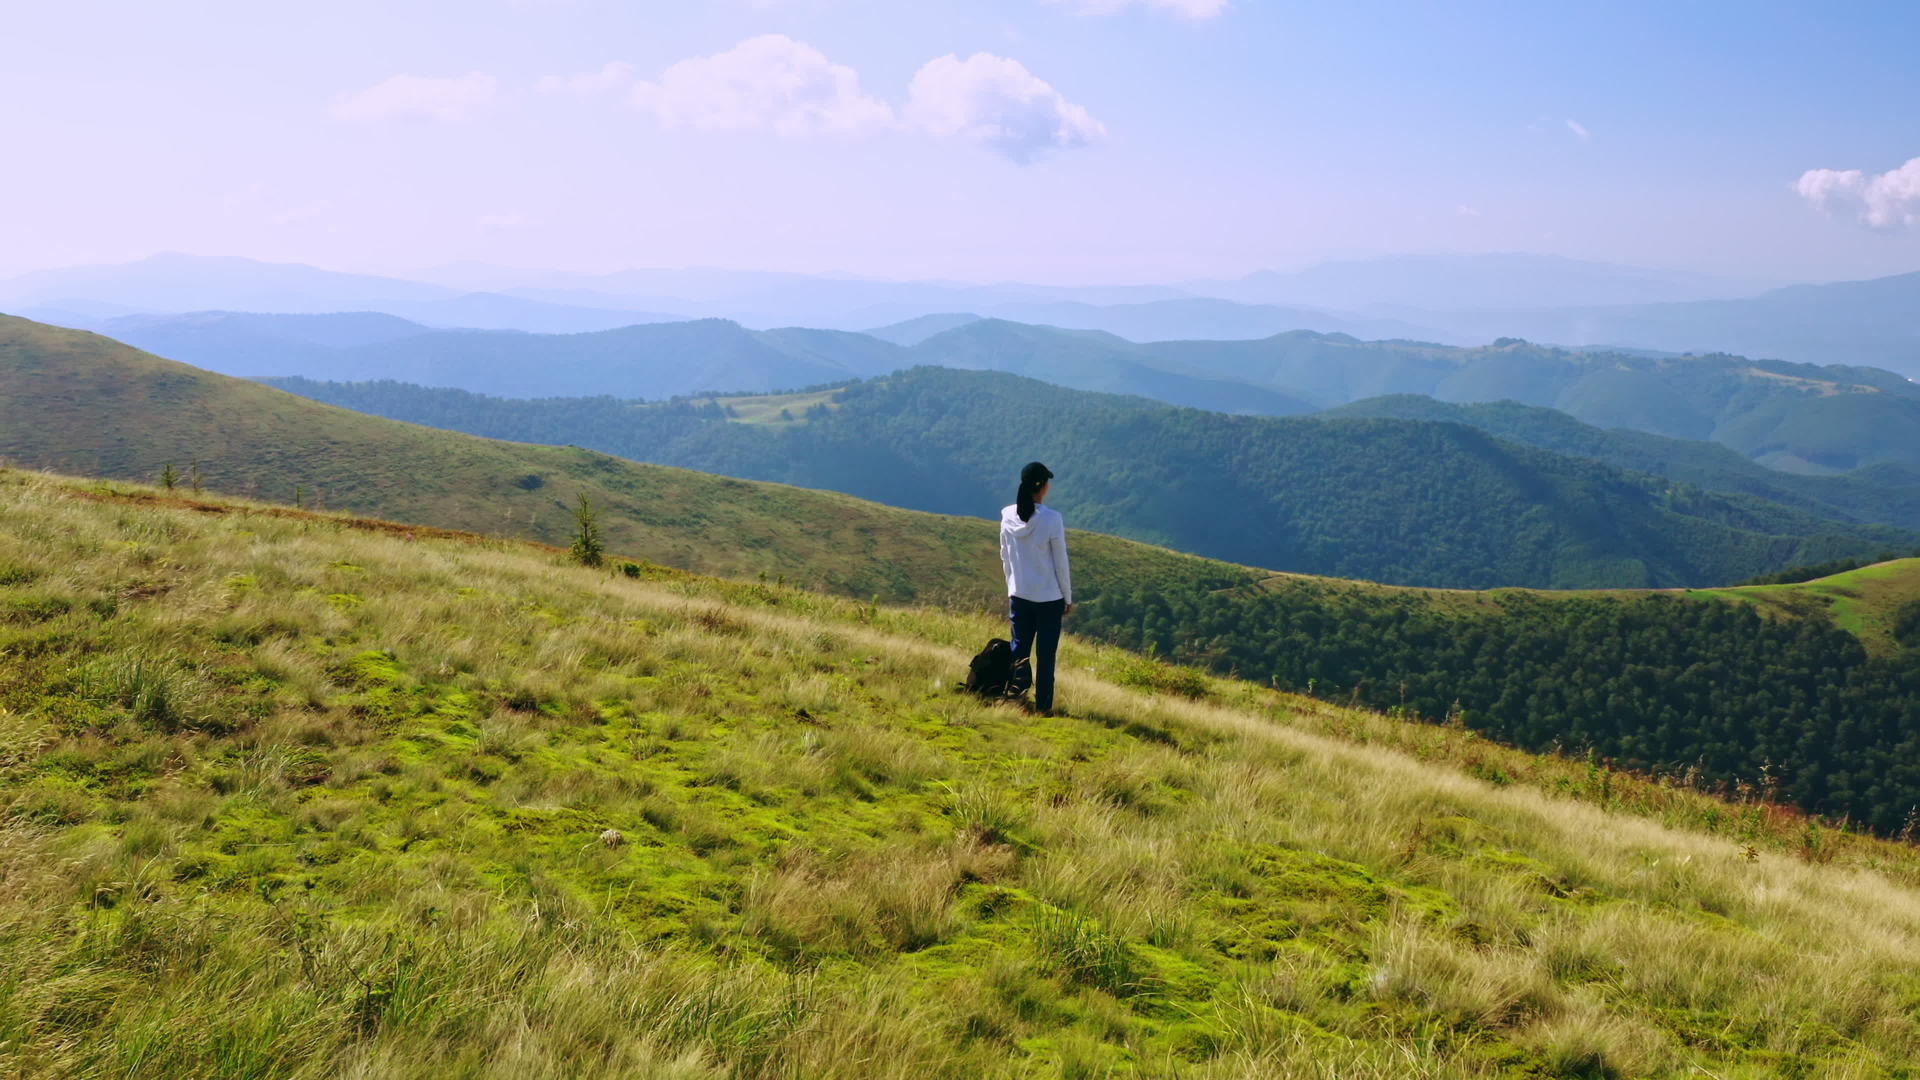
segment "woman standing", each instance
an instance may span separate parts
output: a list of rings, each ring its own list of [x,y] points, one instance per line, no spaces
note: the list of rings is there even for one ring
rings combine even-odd
[[[1034,691],[1034,707],[1043,714],[1052,715],[1055,660],[1063,616],[1073,609],[1064,520],[1058,512],[1043,506],[1053,474],[1037,460],[1022,468],[1016,502],[1002,509],[1000,551],[1010,599],[1011,643],[1016,664],[1030,659]]]

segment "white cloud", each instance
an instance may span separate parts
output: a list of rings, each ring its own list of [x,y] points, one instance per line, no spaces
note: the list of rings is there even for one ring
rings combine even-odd
[[[336,101],[331,111],[336,120],[366,122],[393,119],[420,119],[443,122],[464,120],[477,110],[493,103],[498,98],[497,83],[492,75],[475,72],[463,76],[446,78],[398,75]]]
[[[1023,164],[1043,151],[1083,146],[1105,135],[1105,127],[1081,106],[1068,102],[1058,91],[1013,59],[978,53],[962,61],[952,54],[924,64],[911,82],[905,113],[914,126],[933,135],[967,137],[990,147]]]
[[[631,64],[616,61],[608,63],[598,70],[563,76],[545,76],[535,85],[538,92],[548,94],[562,93],[580,96],[596,96],[626,89],[634,81],[635,69]]]
[[[1813,169],[1803,173],[1794,186],[1796,193],[1825,213],[1844,212],[1856,215],[1860,222],[1874,228],[1891,229],[1903,226],[1920,226],[1920,158],[1913,158],[1898,168],[1875,176],[1856,170]]]
[[[1116,15],[1134,6],[1165,11],[1190,19],[1201,20],[1218,16],[1226,10],[1229,0],[1048,0],[1049,3],[1074,5],[1082,15]]]
[[[707,130],[769,130],[786,137],[819,134],[857,136],[891,128],[895,122],[891,106],[862,92],[857,71],[833,63],[813,47],[776,33],[745,40],[726,52],[681,61],[665,69],[656,81],[636,83],[631,92],[631,102],[669,128],[684,127]]]
[[[636,80],[631,65],[614,61],[597,70],[542,78],[535,88],[545,94],[583,96],[619,94],[665,127],[723,131],[769,131],[785,136],[830,135],[856,137],[895,132],[961,138],[981,143],[1023,164],[1048,150],[1083,146],[1105,135],[1105,126],[1016,61],[980,52],[964,60],[950,54],[923,65],[909,85],[907,102],[899,108],[864,91],[854,68],[832,62],[816,48],[776,33],[748,39],[721,53],[681,60],[650,81]]]
[[[1585,126],[1568,117],[1564,122],[1567,128],[1582,142],[1591,141],[1591,133]]]

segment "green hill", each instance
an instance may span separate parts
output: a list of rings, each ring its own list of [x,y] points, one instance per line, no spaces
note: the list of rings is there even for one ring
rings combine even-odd
[[[1754,606],[1685,601],[1684,594],[1543,594],[1510,589],[1488,594],[1402,589],[1258,571],[1095,534],[1075,533],[1077,628],[1096,638],[1272,685],[1432,720],[1450,719],[1521,747],[1590,750],[1636,767],[1728,786],[1765,779],[1791,803],[1895,833],[1920,797],[1920,766],[1905,750],[1920,719],[1920,652],[1868,652],[1855,637],[1819,620],[1766,618]],[[566,541],[574,496],[584,492],[605,507],[604,529],[613,548],[664,565],[815,586],[855,598],[914,599],[978,611],[1002,604],[990,522],[876,506],[843,496],[639,465],[582,451],[505,444],[358,415],[143,355],[101,338],[19,323],[0,350],[0,452],[19,462],[125,477],[156,476],[164,464],[217,448],[205,474],[227,487],[312,485],[329,505],[427,525],[501,530],[551,542]],[[818,402],[786,421],[767,402],[736,399],[740,422],[710,420],[722,407],[682,403],[674,414],[730,440],[743,431],[772,439],[818,431],[858,404]],[[942,474],[872,456],[842,458],[847,476],[884,477],[904,490],[940,491]],[[1455,425],[1424,425],[1429,434],[1482,436]],[[1006,376],[943,372],[937,378],[983,378],[1032,387]],[[192,509],[206,502],[174,491],[173,504]],[[110,424],[117,415],[151,418],[140,426]],[[1115,410],[1158,408],[1115,397]]]
[[[1030,717],[950,689],[987,620],[647,569],[638,577],[583,570],[534,545],[397,531],[254,504],[171,505],[164,496],[4,471],[0,476],[0,1071],[13,1076],[942,1077],[1731,1077],[1908,1075],[1920,1053],[1911,974],[1920,939],[1920,862],[1909,847],[1854,836],[1752,799],[1728,804],[1592,764],[1506,752],[1454,727],[1412,726],[1067,640],[1060,718]]]
[[[1832,518],[1920,528],[1920,469],[1910,465],[1882,464],[1838,475],[1810,476],[1771,469],[1721,444],[1656,435],[1627,428],[1600,429],[1557,410],[1511,402],[1463,405],[1417,395],[1403,394],[1366,399],[1315,414],[1322,418],[1391,418],[1463,423],[1508,440],[1559,453],[1595,459],[1621,468],[1663,476],[1717,491],[1741,493]]]
[[[1375,420],[1244,417],[1169,408],[1143,399],[1090,394],[997,373],[923,368],[849,386],[825,406],[780,425],[733,423],[715,403],[685,402],[636,407],[608,399],[518,402],[390,384],[346,386],[283,381],[280,385],[352,408],[499,437],[581,443],[626,457],[847,493],[900,506],[948,514],[989,514],[1008,499],[1000,485],[1012,462],[1043,459],[1060,475],[1054,501],[1075,525],[1246,565],[1383,582],[1458,587],[1626,587],[1721,584],[1800,564],[1920,546],[1914,533],[1842,519],[1840,509],[1797,509],[1738,493],[1726,494],[1497,440],[1455,424]],[[759,399],[727,398],[715,402],[751,413]]]
[[[994,596],[998,573],[989,523],[902,511],[838,495],[637,464],[578,449],[502,443],[360,415],[251,383],[153,357],[101,337],[0,316],[0,461],[102,477],[153,481],[168,463],[176,465],[184,495],[196,466],[205,489],[293,503],[297,492],[310,503],[424,525],[494,532],[565,544],[575,498],[584,493],[600,506],[609,542],[636,556],[701,572],[780,576],[847,595],[896,599]],[[1090,537],[1076,549],[1111,576],[1235,578],[1244,571],[1211,567],[1135,544]]]
[[[202,313],[113,320],[109,331],[161,355],[209,369],[244,376],[295,376],[338,381],[389,379],[521,398],[604,394],[647,400],[707,391],[776,391],[887,373],[917,365],[1009,372],[1076,389],[1139,395],[1176,405],[1258,415],[1295,415],[1381,395],[1416,394],[1461,403],[1509,401],[1558,409],[1588,424],[1724,444],[1742,455],[1788,471],[1824,474],[1889,463],[1920,467],[1920,389],[1898,375],[1876,368],[1799,364],[1729,355],[1654,355],[1614,349],[1567,350],[1504,337],[1485,347],[1461,348],[1408,340],[1365,341],[1346,334],[1291,330],[1252,340],[1155,340],[1031,323],[1050,321],[1043,310],[1023,322],[944,315],[869,334],[803,329],[752,331],[722,319],[623,327],[594,333],[556,334],[466,330],[407,333],[358,325],[374,317]],[[1185,300],[1170,304],[1235,306],[1221,301]]]
[[[1252,342],[1166,342],[1147,347],[1159,361],[1219,377],[1240,379],[1299,395],[1325,408],[1388,394],[1416,394],[1459,403],[1511,401],[1556,409],[1600,428],[1626,428],[1675,438],[1720,442],[1745,456],[1791,471],[1830,473],[1884,463],[1920,465],[1920,387],[1891,372],[1873,368],[1803,364],[1726,355],[1649,355],[1617,350],[1568,350],[1505,337],[1485,347],[1459,348],[1405,341],[1363,342],[1350,337],[1300,331]]]
[[[1876,563],[1798,583],[1700,591],[1705,595],[1732,599],[1791,617],[1821,619],[1858,637],[1871,653],[1893,655],[1920,648],[1920,557]]]

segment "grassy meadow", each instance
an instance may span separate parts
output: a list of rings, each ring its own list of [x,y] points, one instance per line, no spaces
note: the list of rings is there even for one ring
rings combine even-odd
[[[1761,611],[1786,617],[1824,619],[1859,638],[1871,654],[1885,655],[1898,652],[1905,644],[1897,636],[1902,615],[1920,606],[1920,558],[1907,558],[1878,563],[1802,583],[1688,591],[1689,595],[1754,604]]]
[[[1871,1077],[1920,1075],[1920,860],[1909,846],[1833,831],[1752,797],[1728,802],[1577,761],[1519,754],[1452,727],[1405,724],[1067,639],[1058,718],[1041,718],[955,692],[967,656],[998,625],[979,615],[855,602],[754,580],[720,580],[638,563],[590,571],[538,546],[5,470],[0,495],[0,1073],[30,1077],[472,1076],[477,1077]]]

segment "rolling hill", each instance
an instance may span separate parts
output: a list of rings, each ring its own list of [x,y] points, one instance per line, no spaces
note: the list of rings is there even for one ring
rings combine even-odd
[[[0,317],[0,458],[23,466],[61,469],[101,477],[153,480],[171,462],[185,479],[193,465],[209,489],[293,502],[296,490],[326,506],[431,526],[485,530],[564,543],[574,499],[584,492],[603,507],[609,540],[644,558],[706,572],[783,574],[805,566],[809,583],[854,595],[897,599],[949,593],[993,580],[990,533],[984,521],[933,518],[837,496],[635,464],[584,450],[502,443],[372,418],[148,355],[96,335]]]
[[[1786,608],[1727,602],[1722,593],[1482,593],[1394,588],[1253,570],[1100,535],[1075,532],[1076,629],[1091,636],[1273,685],[1469,727],[1524,747],[1586,747],[1630,765],[1730,785],[1764,776],[1795,804],[1893,832],[1920,795],[1920,771],[1900,750],[1920,712],[1920,669],[1893,617],[1898,652],[1874,652],[1829,620],[1778,617]],[[0,453],[14,462],[124,477],[158,476],[164,463],[200,461],[207,484],[356,509],[407,522],[376,527],[403,539],[435,536],[430,526],[489,529],[552,542],[567,540],[573,499],[585,493],[603,507],[602,529],[614,550],[658,564],[810,586],[862,599],[908,599],[972,612],[995,607],[1001,594],[989,521],[900,510],[831,494],[635,464],[585,451],[500,443],[363,416],[151,357],[95,336],[14,321],[0,326]],[[736,399],[739,420],[708,427],[722,434],[804,432],[852,405],[819,401],[790,421],[749,399]],[[167,495],[126,493],[110,484],[74,489],[77,497],[200,515],[221,512],[188,481]],[[144,596],[163,565],[135,539],[120,589]],[[865,460],[847,469],[912,482],[915,477]],[[1149,403],[1115,399],[1115,414],[1169,412]],[[301,512],[281,506],[248,512],[266,524]],[[1021,383],[1010,376],[941,372],[936,377]],[[727,410],[711,403],[682,406],[696,421]],[[1424,425],[1430,434],[1472,433],[1457,425]]]
[[[122,318],[99,324],[173,359],[243,376],[295,375],[324,380],[390,379],[516,397],[597,396],[656,399],[713,390],[767,392],[886,373],[917,365],[1012,372],[1074,389],[1133,394],[1177,405],[1259,415],[1293,415],[1385,395],[1417,394],[1457,405],[1506,401],[1559,410],[1586,424],[1724,445],[1773,469],[1830,475],[1890,463],[1920,468],[1920,387],[1889,372],[1859,367],[1821,367],[1724,355],[1696,356],[1570,351],[1508,339],[1478,349],[1297,331],[1247,341],[1163,341],[1141,344],[1107,333],[953,315],[882,332],[906,344],[867,334],[800,328],[753,331],[723,320],[654,324],[586,334],[536,335],[509,331],[385,333],[376,340],[326,344],[315,339],[312,317],[206,315]]]
[[[356,387],[282,384],[349,407],[498,437],[583,443],[630,458],[832,490],[914,509],[960,514],[988,512],[1007,498],[997,481],[1011,463],[1039,457],[1061,476],[1055,501],[1076,525],[1246,565],[1395,583],[1450,586],[1621,587],[1724,584],[1784,566],[1917,546],[1914,533],[1827,518],[1741,495],[1726,495],[1494,439],[1458,424],[1244,417],[1169,408],[1146,400],[1068,390],[1000,373],[926,368],[854,385],[785,424],[730,424],[722,408],[693,402],[637,407],[610,400],[515,403],[384,384]]]
[[[1598,460],[1625,469],[1668,477],[1715,491],[1738,492],[1829,517],[1920,528],[1920,469],[1910,465],[1881,464],[1838,475],[1810,476],[1768,468],[1720,444],[1672,438],[1623,428],[1602,430],[1556,410],[1510,402],[1462,405],[1411,394],[1366,399],[1315,414],[1323,418],[1390,418],[1462,423],[1508,440],[1564,454]]]
[[[371,523],[0,472],[0,673],[0,1067],[17,1077],[341,1075],[1016,1078],[1059,1075],[1273,1077],[1898,1075],[1920,1052],[1909,987],[1920,940],[1920,866],[1910,846],[1871,840],[1751,798],[1724,802],[1587,761],[1515,754],[1451,727],[1416,726],[1067,640],[1062,717],[1032,717],[949,689],[986,620],[643,569],[638,578],[568,567],[548,549],[469,536],[402,536]]]
[[[1920,464],[1920,387],[1889,371],[1851,366],[1816,366],[1727,355],[1671,356],[1612,351],[1570,351],[1507,338],[1475,349],[1399,341],[1362,342],[1348,337],[1300,332],[1249,342],[1165,342],[1146,347],[1157,362],[1181,370],[1246,381],[1296,395],[1324,408],[1382,395],[1417,394],[1455,403],[1515,402],[1559,410],[1602,429],[1620,427],[1683,439],[1719,442],[1763,463],[1791,471],[1833,473],[1883,463]]]

